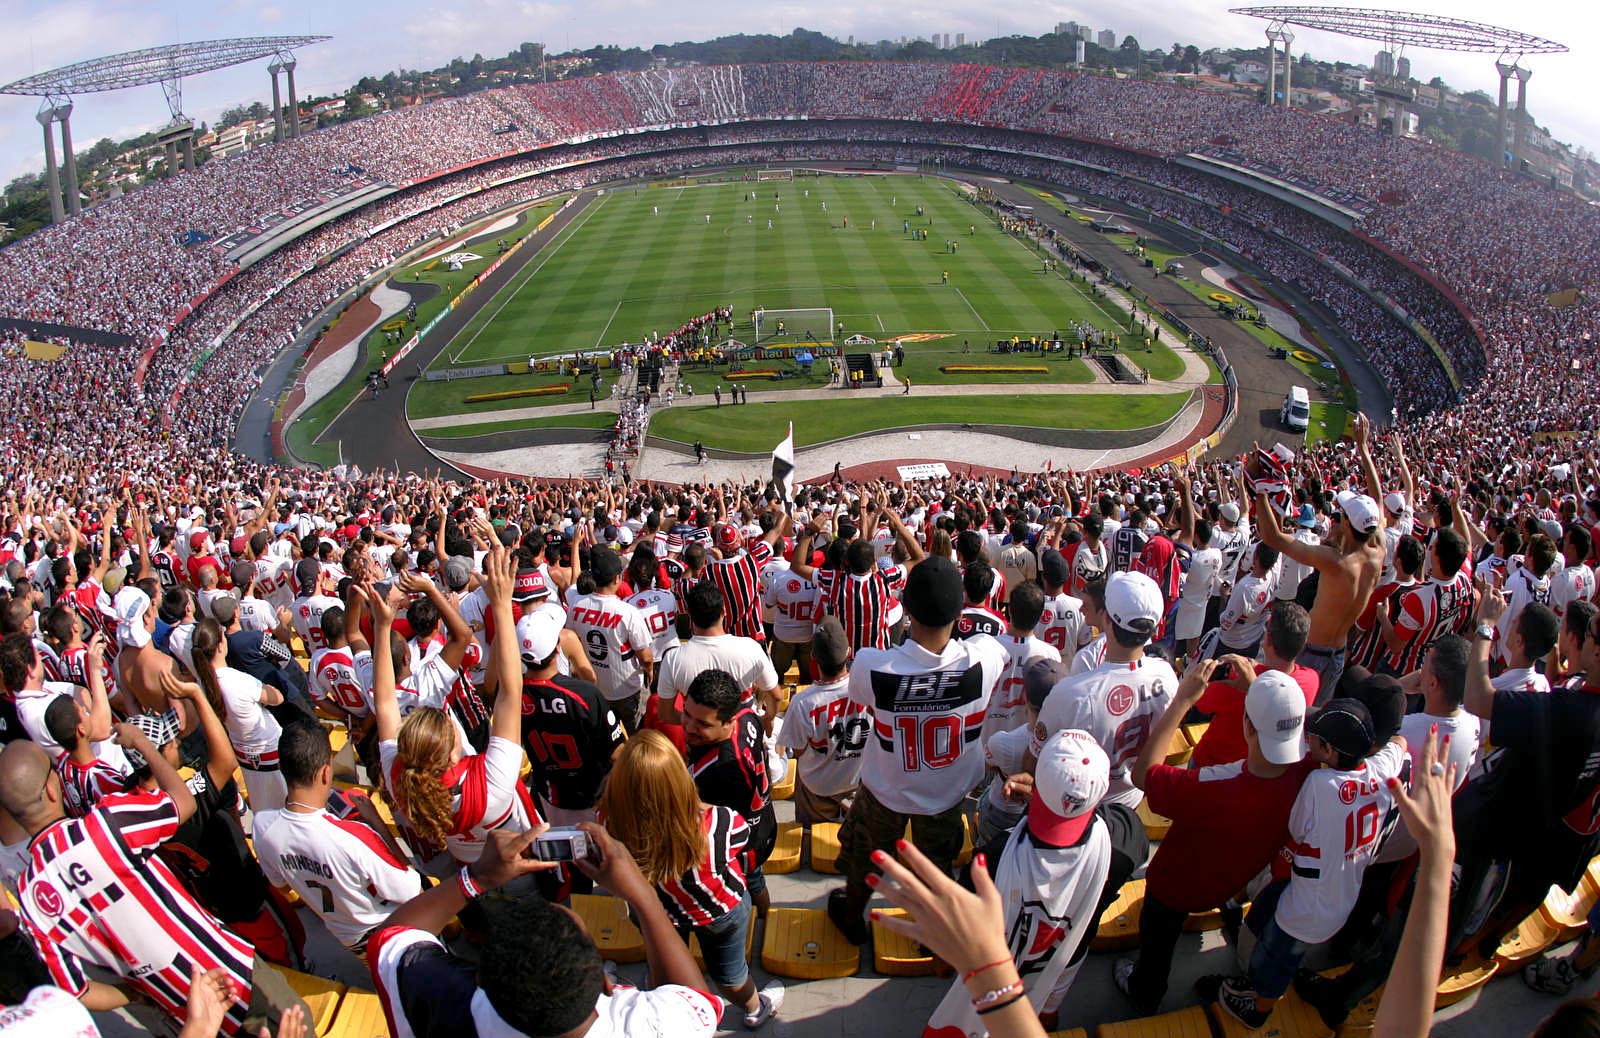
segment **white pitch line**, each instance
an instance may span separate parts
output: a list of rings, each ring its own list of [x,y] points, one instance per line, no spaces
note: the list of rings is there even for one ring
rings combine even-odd
[[[605,339],[606,335],[622,305],[620,298],[607,323],[598,337],[595,346],[596,349],[600,348]]]
[[[526,270],[518,276],[523,280],[521,285],[510,284],[502,290],[503,296],[499,304],[480,327],[451,358],[451,363],[459,363],[461,357],[484,331],[493,324],[499,313],[563,246],[575,236],[579,228],[613,196],[608,194],[600,197],[598,201],[586,209],[579,219],[562,230],[571,232],[566,237],[555,243],[531,271]]]
[[[985,331],[993,331],[973,305],[970,302],[960,288],[956,286],[955,290],[959,296],[979,321]]]

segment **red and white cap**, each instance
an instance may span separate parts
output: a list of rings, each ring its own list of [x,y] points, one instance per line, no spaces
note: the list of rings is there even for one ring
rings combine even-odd
[[[558,647],[563,622],[553,611],[541,609],[521,617],[516,624],[516,633],[520,655],[524,662],[533,667],[548,660]]]
[[[209,531],[205,529],[199,529],[191,532],[189,540],[191,551],[199,551],[205,546],[206,542],[210,535]]]
[[[1038,839],[1056,847],[1072,846],[1080,839],[1092,820],[1094,810],[1109,788],[1109,758],[1097,741],[1083,730],[1067,729],[1056,733],[1047,740],[1041,750],[1035,770],[1035,785],[1028,813],[1029,830]]]
[[[542,599],[549,595],[549,589],[542,571],[536,568],[522,568],[516,573],[511,597],[513,602],[524,603]]]
[[[740,531],[737,527],[730,524],[719,524],[716,532],[718,545],[725,550],[736,548],[742,544],[742,536]]]

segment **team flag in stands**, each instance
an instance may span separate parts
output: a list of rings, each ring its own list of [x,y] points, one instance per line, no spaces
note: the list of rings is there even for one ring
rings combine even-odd
[[[774,486],[786,503],[793,497],[792,475],[794,470],[793,430],[791,421],[786,438],[774,450],[772,456],[772,479]]]

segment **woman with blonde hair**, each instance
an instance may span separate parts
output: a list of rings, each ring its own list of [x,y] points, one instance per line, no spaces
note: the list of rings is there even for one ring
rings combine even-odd
[[[278,763],[278,743],[283,730],[279,722],[267,708],[284,703],[283,692],[227,665],[227,637],[215,619],[203,618],[194,624],[190,646],[194,673],[211,707],[223,721],[240,767],[251,810],[256,813],[284,808],[288,791]]]
[[[521,708],[521,666],[511,609],[512,579],[507,551],[498,545],[485,559],[485,585],[499,637],[494,638],[491,665],[497,671],[499,688],[490,722],[490,737],[484,754],[474,755],[447,707],[417,706],[402,718],[397,692],[395,654],[392,633],[395,612],[368,576],[357,586],[373,616],[375,650],[371,652],[372,692],[382,776],[399,812],[421,839],[432,846],[445,846],[463,867],[479,859],[488,831],[503,828],[519,833],[543,824],[519,776],[523,755],[520,740]]]
[[[746,944],[752,908],[745,877],[749,830],[743,817],[727,807],[703,805],[685,762],[669,739],[653,730],[641,730],[620,749],[601,797],[599,817],[608,830],[630,852],[685,940],[691,932],[698,937],[707,972],[726,999],[743,1007],[745,1027],[757,1029],[779,1010],[783,1000],[783,984],[773,979],[759,993],[749,973]]]

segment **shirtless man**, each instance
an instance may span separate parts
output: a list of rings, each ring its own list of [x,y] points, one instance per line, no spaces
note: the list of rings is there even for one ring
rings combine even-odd
[[[186,735],[194,729],[199,718],[190,706],[169,702],[161,683],[161,676],[173,670],[173,659],[152,645],[157,610],[146,594],[136,587],[127,586],[119,591],[114,601],[117,643],[121,647],[116,657],[117,686],[124,699],[124,708],[127,713],[161,713],[173,711],[179,722],[181,733]]]
[[[1317,672],[1320,678],[1316,707],[1334,696],[1345,665],[1345,648],[1350,631],[1379,581],[1383,567],[1385,548],[1383,512],[1377,502],[1382,495],[1378,473],[1369,446],[1370,420],[1359,412],[1354,418],[1355,438],[1369,494],[1346,490],[1337,494],[1338,512],[1328,537],[1320,544],[1305,544],[1286,533],[1266,496],[1257,494],[1257,519],[1261,541],[1298,562],[1313,567],[1320,576],[1311,614],[1308,641],[1297,662]]]

